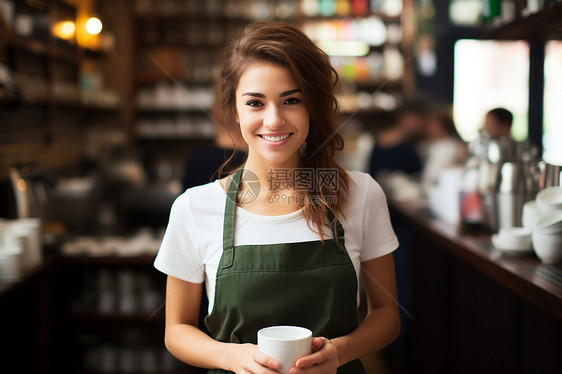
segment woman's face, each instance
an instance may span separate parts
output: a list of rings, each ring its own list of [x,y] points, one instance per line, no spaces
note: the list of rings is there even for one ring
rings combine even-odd
[[[242,135],[249,147],[249,156],[267,163],[278,164],[296,164],[299,158],[299,149],[306,139],[309,129],[309,113],[303,102],[303,94],[287,68],[280,65],[265,61],[257,61],[248,65],[240,78],[236,91],[236,119],[240,126]]]

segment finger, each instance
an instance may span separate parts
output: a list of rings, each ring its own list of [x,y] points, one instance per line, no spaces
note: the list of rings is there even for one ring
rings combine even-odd
[[[299,368],[307,368],[314,365],[325,361],[333,355],[338,354],[335,351],[335,347],[328,347],[328,345],[331,345],[329,340],[325,338],[315,338],[312,340],[317,339],[317,345],[319,340],[322,343],[321,347],[310,355],[301,358],[296,362],[295,366]]]
[[[264,366],[256,362],[254,362],[249,366],[249,370],[248,373],[253,374],[276,374],[280,373],[277,370],[270,368]]]
[[[293,367],[289,372],[289,374],[320,374],[330,372],[329,370],[330,366],[327,361],[322,363],[318,364],[311,367],[303,368]]]
[[[310,355],[304,357],[300,359],[296,362],[295,366],[302,369],[303,368],[308,368],[312,366],[321,362],[325,361],[325,356],[323,351],[318,351]]]
[[[321,348],[327,341],[327,339],[322,337],[315,337],[312,339],[312,343],[313,347],[317,348]]]
[[[312,339],[312,351],[313,353],[319,350],[323,347],[325,343],[323,339],[323,338],[316,337]]]
[[[253,355],[254,361],[262,366],[276,370],[278,370],[280,366],[280,363],[274,359],[266,355],[262,352],[257,349],[253,350]]]

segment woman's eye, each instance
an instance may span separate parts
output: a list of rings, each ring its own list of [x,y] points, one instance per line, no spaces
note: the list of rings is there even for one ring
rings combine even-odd
[[[301,103],[301,100],[297,98],[290,98],[285,101],[285,104],[296,104]]]
[[[263,105],[260,101],[256,100],[251,100],[247,102],[246,105],[254,107],[261,106]]]

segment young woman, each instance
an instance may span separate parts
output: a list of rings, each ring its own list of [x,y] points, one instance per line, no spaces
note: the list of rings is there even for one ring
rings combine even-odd
[[[248,156],[244,165],[230,177],[189,189],[177,199],[172,208],[169,224],[154,266],[168,275],[167,288],[165,344],[175,357],[194,366],[211,369],[209,373],[276,373],[280,363],[260,353],[255,344],[259,328],[276,325],[295,325],[313,330],[312,354],[298,360],[289,373],[365,373],[358,358],[381,349],[395,339],[400,332],[392,252],[399,245],[390,224],[386,199],[378,184],[366,173],[344,171],[334,160],[335,152],[343,147],[343,141],[338,133],[337,102],[334,93],[337,77],[326,55],[298,29],[286,23],[258,22],[248,26],[244,32],[227,46],[222,74],[223,109],[228,130],[237,139],[247,144]],[[211,337],[197,328],[201,293],[206,291],[210,302],[206,324]],[[367,315],[358,325],[359,282],[362,271],[367,302]]]

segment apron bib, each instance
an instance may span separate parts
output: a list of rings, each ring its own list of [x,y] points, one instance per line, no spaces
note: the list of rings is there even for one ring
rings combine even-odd
[[[355,270],[344,245],[344,230],[338,220],[337,225],[339,241],[332,239],[304,242],[257,245],[242,245],[234,247],[234,227],[236,199],[243,169],[242,167],[235,174],[229,186],[226,200],[223,233],[223,251],[217,271],[213,311],[205,319],[205,323],[211,335],[218,341],[233,343],[257,343],[257,331],[262,328],[277,325],[290,325],[306,327],[312,331],[314,336],[321,336],[331,339],[350,333],[357,327],[356,300],[358,286]],[[366,372],[358,359],[338,368],[338,374],[360,374]],[[229,372],[212,368],[208,373],[216,374]]]

